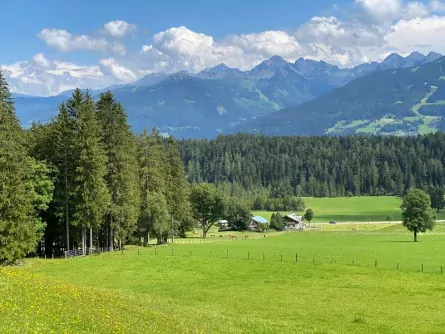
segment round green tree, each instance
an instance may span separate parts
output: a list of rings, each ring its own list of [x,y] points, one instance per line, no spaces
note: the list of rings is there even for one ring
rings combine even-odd
[[[423,233],[434,228],[436,216],[431,206],[430,195],[419,189],[412,189],[405,197],[401,206],[402,212],[402,217],[403,225],[410,231],[414,233],[414,242],[417,242],[417,235],[419,232]]]
[[[305,218],[303,219],[309,222],[309,225],[312,220],[313,220],[314,216],[314,211],[310,208],[308,208],[305,213],[303,218]]]

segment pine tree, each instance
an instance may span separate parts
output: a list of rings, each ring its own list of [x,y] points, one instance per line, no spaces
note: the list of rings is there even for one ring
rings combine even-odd
[[[123,240],[135,230],[136,225],[139,212],[139,198],[138,173],[136,153],[136,144],[127,122],[127,116],[121,104],[116,102],[112,93],[109,91],[100,95],[100,100],[96,103],[97,115],[100,123],[103,136],[103,142],[107,159],[107,171],[106,180],[111,199],[108,211],[106,224],[109,236],[106,240],[110,240],[110,247],[113,248],[113,231],[119,236],[119,244],[121,248]]]
[[[149,211],[153,206],[154,197],[159,197],[159,201],[165,203],[165,208],[168,212],[166,201],[166,178],[168,170],[165,159],[163,156],[164,146],[161,138],[155,126],[150,134],[145,128],[142,134],[137,139],[137,153],[139,168],[140,205],[140,215],[138,221],[139,232],[141,237],[145,240],[145,244],[148,244],[149,236],[150,233],[157,233],[158,243],[165,242],[169,232],[162,228],[154,228],[154,224]],[[169,221],[164,223],[168,224],[171,232],[171,221],[169,216]],[[159,231],[163,231],[164,234],[158,234]]]
[[[166,155],[168,170],[166,184],[166,195],[167,203],[172,220],[172,230],[180,230],[181,235],[185,235],[186,230],[191,228],[190,221],[191,223],[191,208],[188,199],[190,192],[190,187],[187,181],[182,162],[180,159],[177,143],[172,136],[167,141],[167,157]]]
[[[75,149],[79,154],[75,174],[75,213],[74,215],[75,223],[82,228],[82,247],[85,251],[86,243],[86,229],[90,227],[90,248],[92,245],[92,229],[96,229],[101,223],[109,204],[110,198],[105,180],[107,172],[106,166],[107,160],[103,146],[100,127],[95,110],[95,105],[91,95],[87,92],[82,103],[78,109],[76,123],[76,127],[77,132],[76,136]],[[78,95],[78,89],[72,96],[75,97]]]
[[[11,262],[23,257],[26,253],[34,250],[37,242],[37,232],[39,224],[32,206],[32,200],[29,189],[27,189],[28,182],[26,182],[29,174],[26,151],[24,145],[24,136],[15,112],[13,100],[8,85],[0,71],[0,263]]]
[[[59,114],[53,123],[52,130],[53,154],[51,154],[51,158],[54,165],[58,170],[58,176],[56,182],[56,189],[55,200],[56,210],[64,222],[65,234],[66,239],[65,244],[67,251],[73,243],[70,240],[70,223],[73,219],[74,209],[73,205],[74,200],[73,195],[74,195],[75,179],[78,153],[74,150],[76,149],[75,143],[76,137],[75,128],[75,120],[64,102],[59,109]],[[71,108],[73,108],[72,99],[71,102]]]

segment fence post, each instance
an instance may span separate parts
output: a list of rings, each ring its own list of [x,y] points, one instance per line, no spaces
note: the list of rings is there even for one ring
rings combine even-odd
[[[249,261],[250,257],[250,252],[248,252],[248,256],[247,258]]]
[[[226,253],[227,253],[226,257],[228,258],[229,254],[229,251],[227,249]]]
[[[265,255],[263,251],[263,262],[265,259]]]
[[[399,271],[399,263],[397,263],[397,271]]]
[[[441,269],[441,274],[443,274],[443,266],[441,264],[440,271]]]
[[[140,251],[138,247],[138,255],[140,255]]]
[[[315,259],[313,257],[313,265],[315,263]]]
[[[122,256],[123,254],[123,247],[121,250]]]
[[[375,269],[377,269],[377,260],[375,260]]]
[[[295,258],[296,262],[298,262],[298,257],[297,252]]]
[[[355,265],[355,261],[353,259],[352,263],[354,267]]]
[[[423,274],[424,270],[424,266],[422,262],[421,267],[421,271]]]
[[[171,250],[171,254],[173,257],[173,246]]]

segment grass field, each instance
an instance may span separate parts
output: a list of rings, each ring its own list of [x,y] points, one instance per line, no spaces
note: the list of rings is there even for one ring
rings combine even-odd
[[[373,197],[369,196],[361,197],[327,198],[303,198],[306,206],[313,209],[315,213],[315,217],[313,222],[328,222],[332,220],[339,222],[366,222],[368,219],[372,222],[378,222],[385,221],[387,216],[392,215],[396,221],[401,221],[401,214],[400,207],[402,199],[398,197],[390,196]],[[258,211],[253,214],[262,216],[270,221],[271,212]],[[439,219],[445,219],[445,213],[441,212],[437,214]],[[289,212],[282,212],[283,215]]]
[[[217,240],[206,243],[143,248],[132,247],[127,251],[66,260],[28,260],[21,268],[0,268],[0,333],[147,333],[417,333],[442,333],[445,326],[445,277],[440,272],[440,266],[445,264],[443,246],[445,239],[445,225],[438,225],[434,232],[421,235],[419,244],[411,242],[413,236],[400,225],[364,224],[361,230],[353,231],[323,230],[287,233],[250,240],[223,241]]]

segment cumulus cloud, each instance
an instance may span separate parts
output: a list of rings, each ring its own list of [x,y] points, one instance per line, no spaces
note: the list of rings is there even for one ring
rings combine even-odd
[[[127,21],[119,20],[114,20],[116,21],[111,21],[105,24],[104,27],[104,32],[109,35],[115,37],[120,38],[126,35],[131,32],[135,31],[137,27],[135,24],[131,24],[126,22]]]
[[[443,53],[445,52],[445,43],[443,39],[443,33],[445,30],[445,17],[431,16],[433,17],[417,18],[410,20],[401,20],[394,25],[391,32],[385,36],[385,43],[401,53],[408,53],[414,50],[426,52],[433,50]]]
[[[440,0],[431,0],[430,2],[430,6],[431,10],[437,13],[445,13],[445,2],[444,2]]]
[[[405,55],[416,50],[425,53],[432,51],[445,53],[445,42],[442,37],[445,30],[445,15],[441,16],[440,12],[445,12],[445,4],[439,0],[431,0],[428,5],[418,1],[386,0],[350,0],[355,2],[354,12],[341,16],[315,16],[292,31],[272,30],[253,33],[229,35],[219,40],[205,33],[191,30],[183,26],[175,27],[156,33],[136,52],[125,53],[125,46],[110,40],[123,37],[137,29],[135,25],[119,20],[106,23],[99,38],[88,35],[74,35],[65,30],[53,29],[44,29],[38,35],[48,46],[64,52],[68,57],[69,51],[80,50],[100,51],[104,53],[96,65],[84,66],[48,59],[41,53],[35,55],[31,60],[2,66],[3,71],[11,83],[13,90],[26,93],[46,95],[58,93],[62,90],[76,87],[95,88],[113,84],[130,82],[138,79],[146,73],[159,72],[171,73],[182,70],[196,72],[222,63],[244,70],[248,70],[276,54],[291,62],[301,57],[317,60],[323,60],[342,67],[349,67],[362,63],[376,60],[380,61],[390,53],[395,52]]]
[[[357,3],[362,6],[367,13],[375,19],[379,21],[385,21],[392,20],[398,17],[402,10],[402,0],[356,0],[356,4]]]
[[[44,29],[38,33],[37,37],[41,39],[49,46],[65,52],[78,50],[101,51],[103,52],[110,51],[125,55],[125,48],[123,45],[116,43],[111,43],[104,38],[94,38],[87,35],[73,35],[66,30],[60,29]]]
[[[38,53],[31,60],[19,62],[13,64],[0,66],[9,84],[12,91],[32,95],[37,95],[41,96],[56,95],[63,91],[76,88],[98,88],[113,84],[116,79],[111,76],[106,77],[99,66],[81,66],[69,62],[57,61],[52,61],[46,58],[44,54]]]
[[[121,82],[129,82],[136,79],[137,76],[129,69],[123,66],[118,64],[114,58],[105,58],[107,59],[102,59],[100,60],[100,64],[106,69],[115,77]]]

